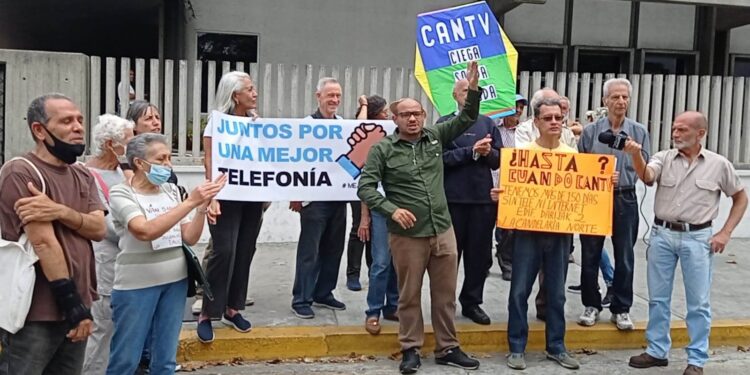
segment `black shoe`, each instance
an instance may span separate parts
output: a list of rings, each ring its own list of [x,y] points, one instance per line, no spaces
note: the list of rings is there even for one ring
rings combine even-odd
[[[435,357],[435,362],[440,365],[447,365],[469,370],[473,370],[478,368],[480,364],[478,360],[471,358],[467,355],[458,347],[449,349],[446,355],[439,358]]]
[[[351,290],[352,291],[361,291],[362,289],[361,283],[360,283],[358,275],[353,275],[355,276],[347,276],[347,280],[346,285],[347,289]]]
[[[391,312],[387,312],[383,311],[383,318],[386,320],[398,322],[400,320],[399,319],[397,311]]]
[[[401,364],[399,365],[399,369],[401,374],[413,374],[417,372],[421,365],[420,355],[416,348],[412,348],[403,351]]]
[[[577,285],[572,285],[567,287],[567,290],[568,292],[580,294],[581,292],[581,285],[579,284]]]
[[[327,308],[333,310],[341,311],[346,310],[346,305],[343,303],[337,300],[333,297],[331,297],[325,300],[314,301],[312,306]]]
[[[491,323],[490,319],[486,313],[477,305],[468,307],[462,309],[462,315],[470,319],[474,322],[481,325],[488,325]]]
[[[567,291],[572,293],[581,294],[582,290],[582,288],[581,284],[577,284],[579,285],[571,285],[567,287]],[[601,290],[599,287],[599,292],[601,295]]]

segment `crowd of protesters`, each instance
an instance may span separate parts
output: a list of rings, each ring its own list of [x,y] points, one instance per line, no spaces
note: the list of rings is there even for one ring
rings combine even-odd
[[[604,246],[604,236],[581,235],[582,277],[567,289],[581,293],[580,326],[596,325],[605,306],[618,330],[635,329],[629,314],[633,301],[634,248],[639,220],[635,183],[658,184],[648,266],[649,314],[646,351],[628,362],[634,367],[666,366],[670,345],[669,330],[670,298],[677,259],[682,263],[687,299],[687,327],[691,331],[686,374],[701,374],[708,357],[708,334],[712,320],[709,299],[713,253],[722,252],[747,206],[747,196],[730,161],[700,146],[709,125],[704,115],[693,111],[678,115],[672,127],[673,148],[652,155],[647,127],[626,117],[632,89],[627,79],[609,79],[603,86],[603,108],[588,112],[583,124],[569,116],[570,100],[547,87],[534,93],[530,101],[517,94],[512,114],[496,120],[479,114],[480,89],[476,63],[469,63],[466,78],[456,82],[453,93],[458,111],[425,125],[426,112],[418,101],[406,97],[389,104],[379,95],[360,96],[354,118],[393,121],[398,129],[371,148],[359,184],[359,201],[291,202],[289,208],[299,214],[301,224],[290,307],[295,317],[313,319],[316,307],[342,311],[348,307],[334,295],[345,248],[347,256],[346,288],[361,291],[362,254],[366,258],[368,286],[363,328],[372,335],[380,334],[380,318],[399,322],[399,340],[402,352],[401,373],[415,373],[420,366],[424,335],[421,292],[424,273],[430,274],[431,319],[435,337],[435,362],[475,370],[480,362],[461,351],[454,324],[457,300],[465,317],[482,326],[491,322],[481,305],[494,250],[505,281],[510,281],[507,365],[514,369],[525,369],[528,299],[537,280],[536,317],[546,323],[546,357],[571,370],[580,366],[564,345],[567,269],[573,253],[573,235],[495,228],[498,200],[505,191],[497,182],[501,148],[525,148],[550,152],[612,154],[619,160],[613,178],[613,265]],[[170,142],[163,136],[159,108],[146,101],[132,101],[125,118],[103,114],[92,128],[90,155],[85,164],[76,161],[84,153],[84,119],[77,105],[63,94],[45,94],[30,103],[27,120],[36,147],[22,158],[8,161],[0,174],[0,227],[4,240],[15,241],[25,232],[39,258],[31,307],[23,327],[15,333],[0,329],[0,374],[94,374],[175,373],[178,338],[189,285],[184,246],[197,243],[207,221],[212,243],[203,263],[214,296],[197,303],[197,338],[206,344],[214,341],[213,318],[240,332],[249,332],[253,326],[241,312],[246,307],[250,270],[267,203],[215,200],[227,180],[225,175],[212,176],[212,127],[204,129],[205,181],[189,192],[180,186],[172,168]],[[220,79],[213,110],[255,119],[258,93],[251,77],[243,72],[229,72]],[[342,89],[336,78],[323,77],[316,87],[317,108],[310,119],[340,119]],[[719,232],[711,233],[721,191],[734,201],[729,217]],[[596,140],[605,131],[626,137],[625,149],[616,150]],[[682,206],[669,204],[677,193],[696,202]],[[346,206],[351,207],[353,221],[346,246]],[[457,297],[457,274],[462,259],[465,278]],[[600,268],[607,288],[603,296],[598,283]],[[524,122],[527,106],[532,110]]]

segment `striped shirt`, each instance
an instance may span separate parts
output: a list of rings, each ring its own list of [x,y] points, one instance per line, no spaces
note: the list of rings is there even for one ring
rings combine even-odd
[[[131,187],[124,184],[118,184],[110,190],[110,202],[114,225],[120,236],[119,245],[121,252],[117,254],[113,290],[133,290],[162,285],[178,281],[187,277],[187,265],[181,246],[154,251],[151,242],[138,240],[127,228],[129,221],[140,216],[146,217],[144,210],[138,200],[137,195]],[[156,195],[165,200],[181,200],[178,188],[175,184],[165,183]],[[187,219],[185,218],[177,225],[187,223]]]
[[[499,119],[497,125],[497,127],[501,136],[503,147],[510,148],[515,148],[515,135],[516,127],[510,128],[504,126],[503,119]],[[499,174],[500,168],[491,170],[494,186],[498,186]]]

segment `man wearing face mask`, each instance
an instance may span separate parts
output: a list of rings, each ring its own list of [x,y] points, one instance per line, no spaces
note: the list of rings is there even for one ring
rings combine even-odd
[[[83,364],[86,341],[92,329],[91,303],[97,299],[95,267],[91,241],[101,241],[105,236],[106,230],[103,207],[98,195],[94,177],[83,166],[74,164],[85,148],[83,116],[72,100],[61,94],[47,94],[32,100],[26,118],[36,145],[34,150],[24,156],[40,173],[44,181],[40,180],[35,169],[22,160],[10,161],[0,175],[0,227],[4,240],[17,241],[22,233],[26,233],[38,256],[37,273],[31,306],[23,328],[14,334],[0,329],[0,374],[38,374],[54,372],[58,374],[80,374]],[[46,187],[46,194],[41,193],[43,181]]]

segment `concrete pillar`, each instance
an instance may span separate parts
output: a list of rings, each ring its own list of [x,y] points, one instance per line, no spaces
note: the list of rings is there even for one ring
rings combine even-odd
[[[697,11],[695,47],[699,52],[699,75],[709,75],[714,73],[714,54],[716,46],[716,30],[717,14],[716,7],[710,6],[697,6]]]

